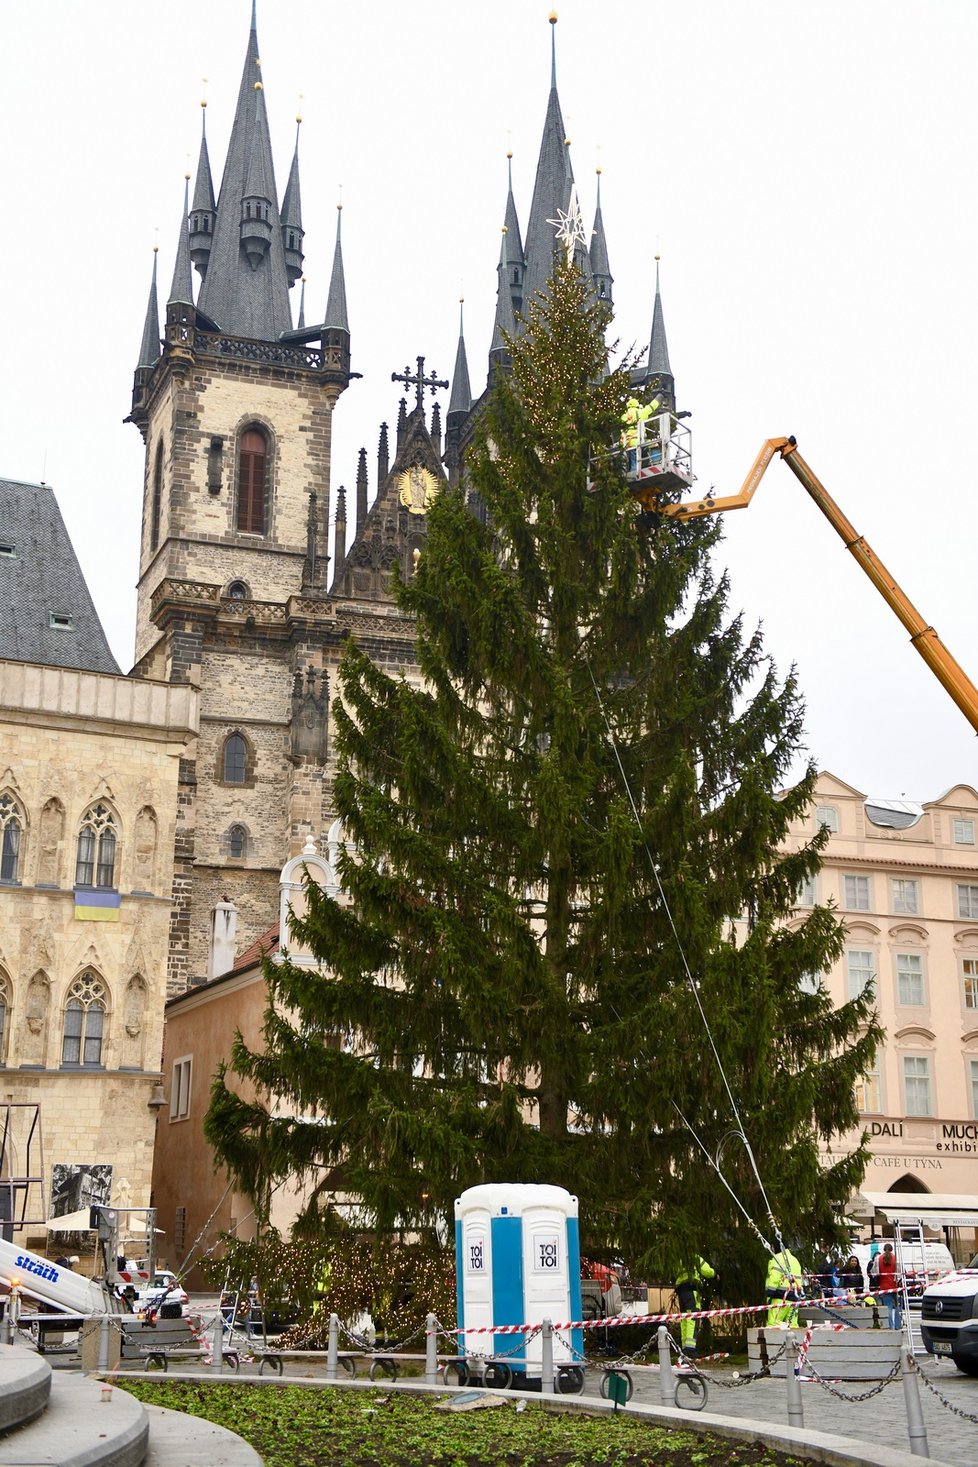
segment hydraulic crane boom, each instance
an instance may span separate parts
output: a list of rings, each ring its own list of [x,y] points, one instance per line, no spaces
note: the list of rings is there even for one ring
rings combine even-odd
[[[747,507],[771,461],[777,454],[787,463],[881,595],[909,632],[911,642],[972,726],[978,733],[978,690],[930,625],[923,618],[864,538],[859,535],[798,451],[795,437],[768,439],[764,444],[738,494],[677,503],[661,503],[655,484],[637,486],[635,493],[646,508],[666,517],[690,519]]]

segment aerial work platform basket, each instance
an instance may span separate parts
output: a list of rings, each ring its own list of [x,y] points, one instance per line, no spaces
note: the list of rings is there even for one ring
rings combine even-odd
[[[588,491],[595,489],[595,465],[614,457],[622,460],[629,488],[646,509],[655,509],[657,499],[671,491],[683,492],[692,488],[693,479],[690,429],[675,412],[663,411],[629,426],[622,443],[601,454],[591,455]]]

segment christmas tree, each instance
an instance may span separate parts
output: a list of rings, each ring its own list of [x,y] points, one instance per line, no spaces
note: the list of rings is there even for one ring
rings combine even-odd
[[[399,602],[416,619],[420,686],[380,670],[350,641],[336,714],[336,802],[351,849],[340,859],[345,898],[335,902],[313,886],[293,936],[314,949],[323,971],[269,963],[265,1046],[252,1052],[240,1041],[214,1086],[206,1133],[239,1185],[261,1206],[275,1180],[303,1177],[310,1220],[327,1214],[337,1194],[358,1199],[371,1227],[439,1230],[461,1189],[483,1181],[554,1182],[579,1195],[584,1245],[666,1278],[696,1252],[724,1259],[728,1296],[738,1277],[757,1279],[761,1249],[748,1217],[774,1242],[768,1204],[784,1236],[814,1240],[833,1233],[832,1201],[844,1200],[863,1175],[863,1147],[820,1160],[823,1145],[859,1123],[852,1093],[880,1038],[868,993],[835,1011],[817,977],[842,951],[843,929],[824,907],[788,924],[800,883],[817,870],[824,831],[800,851],[783,852],[788,827],[810,803],[814,772],[783,792],[802,735],[802,707],[793,675],[780,682],[756,633],[746,634],[711,563],[718,526],[645,515],[630,495],[618,444],[630,373],[607,370],[606,315],[573,263],[560,266],[511,347],[512,369],[494,384],[466,468],[486,515],[474,515],[463,487],[445,489],[430,508],[427,547]]]

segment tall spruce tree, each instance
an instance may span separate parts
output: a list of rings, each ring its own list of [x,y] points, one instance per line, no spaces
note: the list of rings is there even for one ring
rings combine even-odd
[[[626,368],[606,374],[605,316],[573,265],[560,266],[512,349],[512,370],[492,390],[468,467],[487,519],[473,515],[462,488],[446,488],[430,509],[426,550],[399,603],[415,618],[422,687],[381,671],[350,641],[336,714],[337,808],[352,848],[339,865],[348,900],[334,901],[314,887],[293,935],[314,949],[324,971],[269,963],[265,1046],[252,1052],[240,1040],[214,1086],[206,1134],[240,1186],[261,1204],[274,1180],[301,1175],[310,1186],[309,1218],[328,1211],[335,1189],[358,1196],[377,1228],[432,1226],[465,1187],[485,1180],[558,1183],[578,1194],[585,1242],[667,1275],[695,1251],[722,1257],[729,1291],[761,1265],[748,1215],[774,1240],[751,1152],[783,1236],[813,1240],[833,1232],[832,1204],[859,1183],[867,1156],[860,1145],[825,1162],[824,1144],[859,1125],[853,1090],[880,1040],[869,993],[835,1010],[817,976],[842,952],[843,929],[827,908],[789,921],[800,882],[817,870],[824,834],[785,854],[787,828],[810,804],[814,772],[782,793],[803,729],[795,677],[780,683],[760,644],[728,610],[728,583],[710,568],[717,525],[658,520],[636,509],[617,453],[592,459],[595,447],[616,443],[629,384]]]

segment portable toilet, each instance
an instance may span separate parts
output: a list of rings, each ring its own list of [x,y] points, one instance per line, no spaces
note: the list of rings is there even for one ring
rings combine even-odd
[[[491,1357],[503,1361],[515,1374],[540,1378],[543,1342],[540,1333],[501,1332],[501,1326],[540,1325],[545,1318],[556,1325],[581,1319],[580,1253],[577,1197],[553,1185],[495,1183],[469,1187],[455,1202],[458,1325],[467,1332],[460,1335],[460,1350],[471,1356]],[[553,1334],[554,1371],[582,1360],[583,1331],[577,1329]]]

